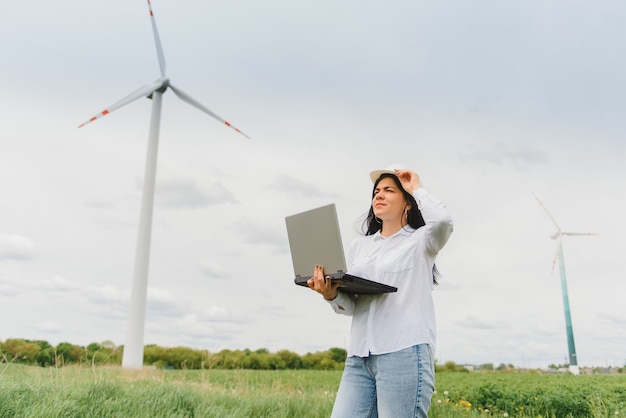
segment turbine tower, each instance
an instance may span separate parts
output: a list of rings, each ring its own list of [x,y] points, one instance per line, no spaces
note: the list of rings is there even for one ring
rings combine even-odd
[[[552,264],[552,272],[558,259],[560,273],[566,328],[568,347],[569,371],[575,375],[579,375],[579,370],[573,332],[573,328],[571,318],[567,285],[562,244],[562,240],[564,236],[586,236],[599,235],[595,233],[588,233],[568,232],[562,231],[555,219],[550,213],[540,199],[535,194],[535,197],[550,219],[557,229],[555,233],[551,235],[552,239],[556,240],[556,249]]]
[[[161,76],[155,81],[136,90],[80,125],[79,128],[128,104],[140,98],[147,97],[152,99],[152,106],[147,155],[146,160],[136,252],[128,322],[122,364],[123,368],[140,369],[143,365],[143,352],[146,304],[151,235],[157,160],[162,96],[168,88],[174,92],[178,98],[223,123],[248,138],[244,133],[185,93],[171,84],[165,73],[165,60],[150,0],[148,0],[148,5]]]

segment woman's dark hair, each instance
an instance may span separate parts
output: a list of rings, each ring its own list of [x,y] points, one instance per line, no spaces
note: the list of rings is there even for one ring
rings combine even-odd
[[[407,218],[407,224],[416,230],[426,224],[420,212],[416,201],[413,195],[405,190],[397,176],[390,173],[384,173],[375,181],[372,193],[372,200],[374,197],[376,188],[381,180],[385,178],[390,178],[395,182],[396,186],[403,194],[405,199],[410,207]],[[370,204],[370,208],[367,217],[364,222],[364,228],[363,228],[365,235],[372,235],[382,229],[382,222],[375,217],[373,208]]]
[[[411,227],[415,229],[425,226],[425,222],[419,209],[416,201],[413,195],[405,190],[400,180],[395,174],[388,173],[384,173],[375,181],[372,193],[372,200],[374,197],[376,189],[380,181],[385,178],[391,178],[394,182],[399,190],[403,193],[405,199],[410,208],[407,214],[407,224]],[[382,220],[376,218],[371,204],[370,208],[367,216],[363,224],[363,231],[365,235],[372,235],[381,230],[382,228]],[[437,286],[440,274],[435,265],[433,267],[433,283]]]

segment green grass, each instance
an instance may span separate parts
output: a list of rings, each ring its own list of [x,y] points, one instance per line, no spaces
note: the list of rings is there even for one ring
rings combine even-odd
[[[268,371],[234,370],[176,371],[154,370],[129,371],[118,368],[90,368],[70,367],[45,369],[31,366],[11,365],[0,378],[0,417],[196,417],[326,417],[330,415],[335,394],[341,375],[339,371]]]
[[[524,417],[626,417],[626,375],[544,375],[533,373],[504,373],[493,372],[489,373],[437,373],[437,392],[434,396],[430,416],[466,416],[471,417],[488,415],[493,416]],[[444,415],[452,410],[456,415]]]
[[[152,370],[130,371],[115,367],[99,367],[93,368],[74,366],[54,368],[44,368],[5,363],[0,365],[0,418],[17,417],[235,417],[329,417],[342,371],[284,370]],[[445,372],[437,374],[437,387],[430,413],[430,417],[468,417],[491,416],[559,418],[564,417],[626,417],[626,375],[598,376],[541,375],[530,373],[458,373]]]

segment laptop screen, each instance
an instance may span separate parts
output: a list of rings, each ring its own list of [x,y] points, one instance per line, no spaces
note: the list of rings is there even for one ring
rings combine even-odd
[[[333,276],[340,271],[340,277],[346,270],[344,251],[337,217],[335,203],[300,213],[285,218],[295,277],[301,276],[307,278],[311,278],[316,264],[324,265],[325,274]]]

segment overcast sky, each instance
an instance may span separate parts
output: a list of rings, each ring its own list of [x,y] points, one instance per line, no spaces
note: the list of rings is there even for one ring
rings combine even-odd
[[[350,318],[335,315],[319,295],[294,285],[284,217],[330,203],[336,203],[345,246],[356,236],[359,217],[369,208],[371,188],[368,172],[399,162],[419,172],[426,188],[447,204],[455,220],[455,231],[436,262],[444,277],[434,292],[438,321],[438,362],[512,364],[524,368],[566,363],[567,347],[559,271],[551,272],[556,243],[549,238],[556,229],[533,195],[540,197],[564,231],[599,233],[588,237],[565,237],[564,253],[579,366],[623,366],[626,362],[626,274],[624,237],[626,233],[626,111],[625,4],[620,1],[334,1],[239,0],[219,1],[152,1],[171,82],[251,136],[250,141],[178,99],[170,90],[164,96],[146,322],[145,343],[206,349],[289,349],[301,354],[346,346]],[[84,345],[107,340],[124,345],[139,215],[151,101],[142,98],[79,130],[76,126],[134,90],[160,77],[146,1],[4,2],[0,8],[0,197],[0,339],[27,338]]]

